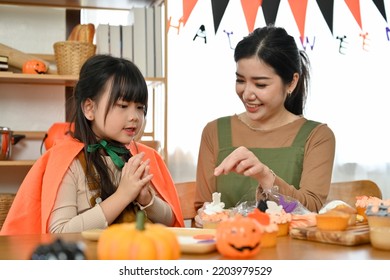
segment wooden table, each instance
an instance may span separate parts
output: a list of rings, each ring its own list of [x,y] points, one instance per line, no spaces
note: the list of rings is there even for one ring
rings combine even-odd
[[[264,260],[330,260],[334,259],[347,260],[364,260],[379,259],[390,260],[390,251],[384,251],[373,248],[370,244],[351,246],[334,245],[310,241],[295,239],[288,236],[278,238],[277,246],[273,248],[265,248],[257,255],[255,259]],[[96,248],[97,242],[86,240],[79,234],[55,234],[33,235],[9,236],[0,236],[0,260],[26,260],[30,259],[31,254],[38,245],[45,243],[49,243],[59,238],[67,242],[74,242],[81,241],[85,243],[86,247],[85,252],[87,259],[96,260]],[[205,254],[183,254],[181,259],[188,260],[213,260],[224,259],[217,251]]]

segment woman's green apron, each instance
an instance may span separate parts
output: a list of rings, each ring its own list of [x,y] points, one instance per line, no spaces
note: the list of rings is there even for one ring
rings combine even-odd
[[[272,148],[249,148],[261,161],[271,169],[281,178],[288,183],[298,189],[301,177],[303,167],[304,149],[306,141],[313,128],[315,128],[320,123],[308,120],[302,126],[290,147]],[[255,179],[232,172],[230,174],[218,176],[216,181],[217,191],[221,193],[221,199],[225,204],[225,208],[233,207],[240,203],[245,201],[252,202],[256,200],[255,196],[258,183]],[[232,147],[231,122],[231,117],[218,118],[218,133],[219,149],[217,161],[217,166],[232,152],[238,147]]]

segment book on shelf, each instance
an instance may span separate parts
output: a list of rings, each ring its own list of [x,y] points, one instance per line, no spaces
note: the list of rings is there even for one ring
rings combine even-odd
[[[134,25],[126,25],[120,26],[104,24],[99,24],[96,33],[97,54],[110,54],[117,57],[122,57],[134,62],[140,70],[144,76],[149,78],[156,77],[163,77],[164,53],[164,21],[162,6],[155,6],[147,8],[133,8],[134,21]]]
[[[109,39],[109,25],[107,24],[99,24],[96,30],[96,53],[99,54],[110,54]]]
[[[126,26],[122,26],[122,41],[123,45],[122,47],[123,53],[122,51],[123,58],[133,61],[133,25],[124,25]]]
[[[154,11],[155,11],[153,7],[151,8],[147,8],[146,11],[146,24],[145,28],[146,32],[146,76],[149,77],[155,77],[155,32],[154,27],[155,29],[154,17],[155,19]]]
[[[110,29],[109,36],[109,42],[110,54],[115,57],[122,57],[122,48],[121,31],[122,27],[121,26],[113,25],[109,25],[109,31]]]
[[[146,47],[147,49],[146,42],[146,8],[134,8],[134,15],[133,44],[133,48],[134,54],[133,61],[138,67],[144,76],[146,76],[147,63],[146,56]]]

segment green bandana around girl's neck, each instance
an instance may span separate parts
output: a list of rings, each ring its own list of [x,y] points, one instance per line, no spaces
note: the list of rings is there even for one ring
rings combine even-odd
[[[95,144],[88,145],[87,150],[89,152],[94,152],[102,148],[103,148],[110,157],[115,165],[120,169],[122,169],[124,165],[125,164],[123,160],[119,155],[123,155],[128,154],[130,153],[128,149],[124,147],[113,146],[105,140],[102,140]]]

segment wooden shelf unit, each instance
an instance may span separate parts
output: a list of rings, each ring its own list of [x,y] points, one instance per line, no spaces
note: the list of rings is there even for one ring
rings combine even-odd
[[[13,73],[9,72],[0,72],[0,83],[21,84],[25,84],[48,85],[61,85],[69,87],[73,87],[76,83],[78,79],[78,76],[70,75],[43,74],[42,75],[34,74]]]
[[[0,168],[1,166],[10,167],[14,166],[21,167],[31,167],[35,162],[35,160],[1,160],[0,163]]]
[[[165,3],[165,20],[167,9],[167,0],[131,0],[123,1],[101,0],[88,0],[84,1],[70,0],[23,0],[25,1],[10,0],[6,1],[0,0],[0,5],[31,6],[51,7],[69,9],[67,10],[92,9],[121,10],[128,10],[137,7],[148,7]],[[70,75],[44,74],[40,75],[6,72],[0,72],[0,83],[11,84],[27,84],[36,86],[55,85],[59,85],[68,88],[74,87],[78,80],[78,76]],[[153,89],[153,99],[155,96],[154,90],[158,87],[163,86],[163,91],[165,103],[164,108],[164,116],[158,116],[164,118],[164,146],[160,147],[159,141],[155,141],[155,127],[152,132],[145,132],[143,135],[150,139],[143,141],[139,141],[149,146],[158,149],[167,163],[168,158],[167,145],[167,62],[167,42],[166,33],[164,30],[165,42],[165,50],[163,54],[164,58],[164,69],[165,77],[153,78],[145,77],[147,85]],[[35,160],[5,160],[0,162],[0,167],[30,167],[34,164]],[[34,140],[44,139],[45,131],[14,131],[15,134],[25,134],[27,139]],[[35,54],[33,55],[49,61],[54,61],[54,55],[48,54]]]
[[[78,79],[78,76],[72,75],[43,74],[40,75],[36,74],[29,74],[6,72],[0,72],[0,83],[21,84],[25,84],[48,85],[61,85],[69,87],[74,87]],[[149,87],[154,87],[162,85],[166,82],[164,78],[147,78],[146,76],[145,81]]]

